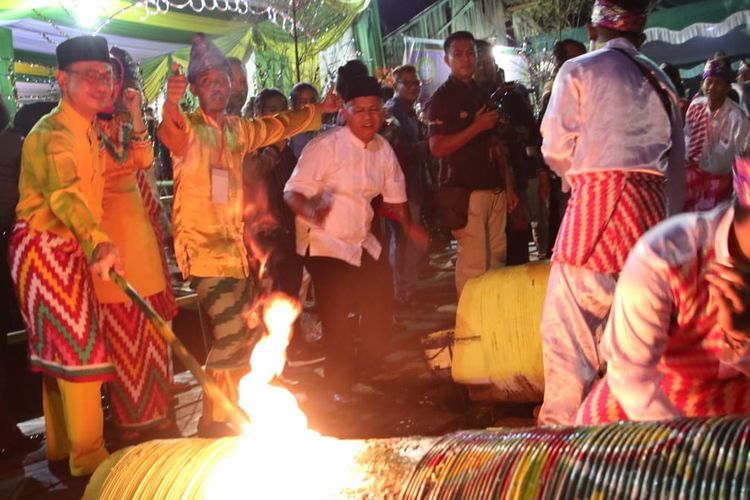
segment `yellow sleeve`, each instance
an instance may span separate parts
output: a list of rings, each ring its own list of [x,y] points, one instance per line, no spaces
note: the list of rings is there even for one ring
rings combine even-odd
[[[183,113],[179,110],[171,114],[165,105],[162,120],[157,130],[157,135],[159,139],[169,150],[172,155],[183,156],[186,152],[189,141],[190,127]]]
[[[283,112],[273,116],[242,120],[246,143],[246,154],[268,145],[273,144],[281,140],[306,131],[315,131],[321,128],[321,114],[318,106],[312,105],[299,110]]]
[[[25,165],[29,164],[47,169],[47,172],[37,172],[36,179],[44,179],[40,186],[44,197],[48,200],[51,211],[74,234],[89,260],[98,243],[111,241],[105,232],[100,229],[99,225],[89,209],[81,188],[82,180],[79,176],[75,145],[68,134],[55,130],[42,142],[40,135],[34,134],[28,137],[32,141],[23,151],[23,161]],[[47,159],[39,162],[39,157]]]

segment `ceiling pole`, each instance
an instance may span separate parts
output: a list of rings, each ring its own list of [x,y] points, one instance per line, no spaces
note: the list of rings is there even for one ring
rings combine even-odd
[[[299,52],[298,41],[297,16],[297,0],[292,0],[292,8],[293,30],[294,45],[295,59],[296,75],[296,79],[295,83],[299,83],[301,81]]]

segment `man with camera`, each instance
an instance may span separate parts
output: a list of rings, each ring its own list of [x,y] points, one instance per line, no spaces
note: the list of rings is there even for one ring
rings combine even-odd
[[[492,45],[485,40],[477,40],[477,69],[474,77],[477,83],[490,96],[490,100],[500,109],[503,120],[507,122],[499,131],[499,136],[505,150],[514,181],[514,189],[520,199],[518,208],[511,211],[506,232],[508,237],[507,252],[507,265],[515,265],[529,262],[529,243],[533,236],[540,258],[545,258],[548,252],[547,223],[548,218],[549,170],[545,168],[541,154],[542,138],[531,107],[527,89],[518,82],[506,82],[504,71],[497,66],[492,51]]]
[[[489,269],[504,266],[508,247],[505,232],[508,209],[514,209],[518,200],[512,188],[511,176],[503,153],[493,132],[500,120],[497,110],[493,108],[487,94],[473,81],[477,60],[475,39],[470,32],[460,31],[450,35],[444,42],[445,60],[451,71],[450,77],[435,93],[428,104],[429,142],[432,155],[441,159],[440,186],[435,195],[435,203],[438,217],[444,227],[451,229],[458,242],[458,258],[456,266],[456,286],[459,297],[466,282]]]

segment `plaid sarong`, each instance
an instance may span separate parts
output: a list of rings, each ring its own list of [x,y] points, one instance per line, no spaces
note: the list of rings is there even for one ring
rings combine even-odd
[[[114,369],[110,361],[105,337],[102,329],[100,309],[94,293],[90,273],[85,255],[76,240],[61,237],[50,232],[39,232],[31,230],[27,222],[20,219],[15,225],[9,243],[9,257],[11,272],[28,335],[30,364],[32,370],[74,382],[110,380],[114,377]]]
[[[109,303],[101,305],[103,324],[107,337],[111,359],[117,374],[116,379],[108,385],[110,403],[115,420],[118,426],[135,430],[146,428],[162,423],[166,419],[170,397],[169,386],[171,378],[171,371],[168,345],[150,321],[132,301],[124,303]],[[171,295],[165,291],[144,298],[154,309],[162,314],[170,309]]]
[[[213,370],[234,370],[248,367],[252,349],[260,338],[262,328],[259,321],[254,325],[247,324],[255,320],[245,317],[251,305],[252,293],[252,286],[249,279],[222,278],[196,278],[192,281],[201,305],[207,312],[210,319],[213,332],[213,339],[206,363],[206,368]]]
[[[710,300],[709,290],[703,277],[707,268],[714,259],[714,251],[710,250],[688,265],[669,269],[671,289],[675,304],[669,340],[657,369],[663,374],[660,387],[673,404],[687,417],[699,417],[750,413],[750,378],[720,362],[718,355],[725,347],[724,334],[717,322],[717,308]],[[584,424],[597,424],[628,419],[612,392],[605,377],[597,381],[579,411],[576,422]]]
[[[576,175],[569,178],[573,191],[554,247],[553,261],[604,273],[619,273],[631,249],[642,235],[665,217],[664,177],[640,172],[604,171]]]

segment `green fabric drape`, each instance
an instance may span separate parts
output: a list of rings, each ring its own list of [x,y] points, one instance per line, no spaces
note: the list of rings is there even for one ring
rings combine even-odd
[[[10,29],[0,28],[0,93],[12,119],[15,115],[16,109],[16,98],[12,75],[15,74],[14,61],[14,53],[12,41],[12,33]]]
[[[369,6],[371,0],[322,0],[318,8],[309,7],[305,8],[298,7],[298,48],[300,80],[310,82],[319,86],[321,84],[319,70],[319,53],[332,45],[340,39],[359,14]],[[253,39],[258,67],[257,82],[259,88],[273,86],[288,92],[296,81],[297,65],[294,42],[290,26],[285,30],[270,21],[264,21],[257,24]],[[318,32],[318,36],[310,37],[308,32]],[[283,66],[278,66],[283,59],[287,63]],[[299,0],[300,5],[305,3]]]
[[[355,23],[354,30],[358,48],[362,59],[370,68],[372,73],[377,68],[385,67],[385,59],[381,29],[379,10],[377,2],[372,2]]]
[[[735,12],[750,9],[750,0],[706,0],[699,2],[651,12],[647,19],[646,29],[653,28],[665,28],[678,31],[683,29],[694,23],[719,23]],[[532,37],[529,42],[531,47],[536,51],[546,47],[550,49],[556,40],[570,38],[586,43],[588,42],[588,35],[584,27],[563,30],[560,34],[553,33]]]
[[[273,85],[288,91],[294,82],[298,63],[301,79],[316,84],[320,83],[318,53],[338,41],[359,14],[370,5],[370,0],[296,0],[298,25],[298,57],[295,57],[295,44],[292,34],[290,0],[269,0],[263,3],[283,13],[276,19],[282,26],[270,21],[265,14],[240,16],[214,11],[193,12],[189,10],[170,9],[168,13],[148,16],[144,16],[144,8],[131,0],[113,0],[104,4],[107,15],[117,13],[102,29],[99,34],[173,43],[184,44],[183,49],[142,62],[145,98],[150,102],[157,96],[170,71],[171,61],[175,60],[186,68],[192,34],[202,31],[212,37],[222,52],[246,61],[252,51],[257,51],[260,68],[258,75],[266,75],[258,83],[264,86]],[[68,28],[77,28],[75,14],[71,8],[63,8],[59,0],[0,0],[0,21],[11,22],[26,19],[34,19],[52,23],[65,33]],[[52,66],[56,64],[54,54],[48,54],[49,50],[16,51],[15,58],[26,62]],[[45,43],[40,32],[40,44]],[[50,30],[55,30],[51,23]]]

